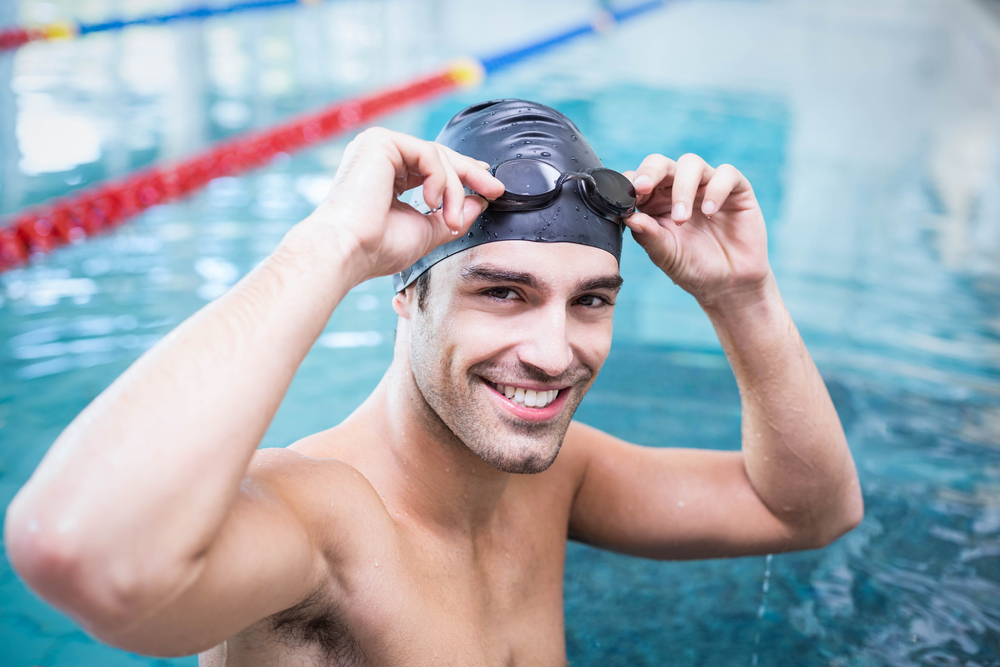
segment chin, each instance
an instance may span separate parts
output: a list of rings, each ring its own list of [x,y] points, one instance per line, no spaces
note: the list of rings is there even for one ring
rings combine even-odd
[[[472,446],[467,441],[466,446],[487,464],[502,472],[520,474],[536,474],[547,470],[554,462],[561,447],[562,437],[557,443],[533,441],[526,443],[495,443],[490,446],[483,448]]]

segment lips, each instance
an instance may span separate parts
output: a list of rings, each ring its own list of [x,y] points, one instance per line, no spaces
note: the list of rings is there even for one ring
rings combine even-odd
[[[532,408],[544,408],[555,400],[559,393],[559,389],[543,390],[537,390],[497,383],[491,383],[496,389],[500,393],[504,394],[506,398],[522,406]]]
[[[551,389],[522,387],[484,380],[484,383],[505,409],[516,417],[524,421],[541,422],[551,420],[560,413],[567,400],[569,393],[568,389]],[[535,405],[529,405],[529,401],[533,401]]]

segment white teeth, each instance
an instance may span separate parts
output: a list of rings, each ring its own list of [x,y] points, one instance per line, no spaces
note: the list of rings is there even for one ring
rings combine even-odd
[[[516,403],[527,407],[542,408],[554,401],[559,394],[559,390],[548,390],[540,391],[527,389],[496,383],[491,383],[497,391]]]

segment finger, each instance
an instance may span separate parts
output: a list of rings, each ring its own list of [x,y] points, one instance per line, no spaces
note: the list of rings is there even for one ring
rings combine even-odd
[[[642,203],[651,195],[655,188],[661,185],[669,186],[673,180],[677,165],[674,161],[660,154],[651,154],[644,159],[640,165],[633,173],[632,182],[637,194],[637,202]]]
[[[656,264],[665,270],[674,263],[676,247],[676,239],[671,232],[667,229],[656,219],[643,213],[634,213],[626,222],[634,238]]]
[[[505,189],[502,183],[491,174],[489,164],[458,153],[452,149],[442,146],[444,153],[448,158],[463,184],[478,194],[489,200],[495,199],[504,193]]]
[[[434,144],[440,155],[443,168],[446,175],[446,183],[442,207],[445,222],[452,231],[460,229],[463,225],[464,204],[465,192],[462,182],[444,149],[440,145]]]
[[[396,150],[389,150],[389,155],[397,176],[405,175],[409,186],[423,184],[423,195],[426,203],[432,209],[441,208],[448,179],[448,175],[436,144],[403,134],[382,128],[371,128],[359,135],[359,139],[364,136],[366,140],[381,142],[388,147]]]
[[[724,164],[719,166],[705,187],[701,209],[704,214],[709,217],[722,208],[725,202],[734,191],[742,190],[744,186],[749,188],[749,183],[743,175],[734,167],[728,164]]]
[[[659,226],[652,217],[644,213],[637,211],[624,220],[624,224],[633,232],[633,235],[647,235],[656,231],[652,228]]]
[[[466,233],[475,221],[487,208],[489,203],[484,197],[477,195],[467,195],[464,200],[463,218],[464,222],[463,226],[458,231],[458,233]]]
[[[444,209],[434,211],[424,216],[432,223],[433,232],[433,239],[432,248],[452,240],[456,237],[467,232],[474,222],[488,206],[488,201],[477,195],[466,195],[463,200],[460,218],[461,224],[456,229],[445,222]]]
[[[682,156],[677,162],[676,172],[674,176],[671,194],[673,202],[671,212],[671,218],[679,224],[690,219],[694,206],[694,201],[700,186],[706,184],[714,173],[714,169],[698,156],[690,153]]]

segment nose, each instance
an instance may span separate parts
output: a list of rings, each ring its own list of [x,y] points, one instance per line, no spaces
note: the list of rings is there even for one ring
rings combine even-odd
[[[574,353],[569,339],[566,306],[554,300],[554,302],[532,312],[523,343],[519,346],[518,357],[521,362],[536,367],[552,377],[557,377],[566,371],[572,364]]]

